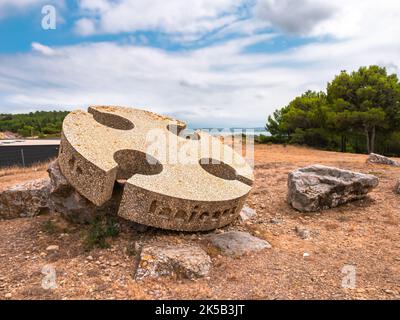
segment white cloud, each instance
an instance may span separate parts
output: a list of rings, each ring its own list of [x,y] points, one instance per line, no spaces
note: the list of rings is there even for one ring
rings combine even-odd
[[[400,11],[400,6],[398,0],[383,0],[379,2],[372,0],[338,0],[334,2],[337,9],[337,14],[332,18],[322,22],[318,27],[313,30],[313,35],[331,35],[338,39],[369,37],[378,39],[391,37],[394,43],[398,35],[400,25],[399,21]]]
[[[87,19],[90,19],[96,26],[91,33],[111,33],[130,32],[140,30],[156,30],[168,33],[181,33],[199,35],[219,28],[233,22],[236,18],[235,12],[244,0],[172,0],[167,1],[163,0],[154,0],[150,2],[146,0],[122,0],[117,2],[109,0],[81,0],[80,7],[85,23],[80,20],[76,25],[76,31],[81,34],[88,35]]]
[[[89,12],[105,12],[105,11],[110,9],[111,7],[112,1],[104,0],[80,0],[79,3],[80,7],[84,10],[86,10]]]
[[[400,8],[398,0],[383,0],[380,2],[373,0],[337,0],[333,2],[329,2],[324,0],[257,0],[257,4],[254,8],[255,17],[268,23],[273,27],[279,28],[285,33],[289,33],[308,36],[330,36],[339,40],[353,38],[371,37],[384,38],[393,37],[399,30],[400,23],[398,18],[400,15]]]
[[[82,18],[77,21],[75,25],[75,30],[81,35],[85,36],[94,34],[96,32],[96,28],[95,23],[93,20],[86,18]]]
[[[79,5],[82,18],[76,22],[75,29],[77,33],[82,35],[103,34],[117,34],[123,32],[130,32],[148,30],[155,30],[170,34],[177,34],[177,40],[184,41],[195,41],[205,34],[223,29],[222,33],[226,34],[230,32],[245,33],[252,33],[258,29],[270,26],[280,29],[284,32],[296,34],[307,34],[314,30],[319,24],[333,16],[338,8],[322,0],[257,0],[253,2],[246,0],[168,0],[154,0],[150,2],[146,0],[80,0]],[[246,16],[244,7],[251,8]]]
[[[355,70],[359,65],[378,64],[400,67],[400,44],[361,38],[326,44],[311,44],[298,49],[276,54],[265,54],[249,55],[242,52],[245,46],[265,39],[266,35],[249,37],[206,48],[180,53],[170,53],[154,48],[108,43],[86,44],[57,48],[57,55],[24,55],[0,57],[0,93],[5,96],[2,101],[3,111],[29,111],[38,107],[53,109],[57,106],[67,108],[85,107],[89,104],[103,104],[124,105],[147,108],[160,113],[169,114],[189,120],[192,125],[247,126],[262,126],[268,114],[287,103],[295,96],[308,89],[322,90],[332,77],[342,69]]]
[[[2,9],[6,7],[18,7],[20,8],[43,2],[45,1],[41,0],[17,0],[19,1],[11,0],[2,0],[0,3],[0,9]]]
[[[333,7],[329,2],[320,0],[258,0],[254,10],[256,17],[267,22],[271,25],[280,29],[285,32],[292,34],[308,34],[321,22],[331,17],[334,13],[336,8]]]
[[[1,112],[23,112],[46,107],[50,109],[62,107],[70,109],[95,104],[124,105],[147,108],[160,113],[169,114],[189,120],[192,125],[245,126],[263,126],[267,115],[308,89],[320,90],[325,88],[327,82],[344,69],[353,70],[362,65],[378,64],[389,67],[389,71],[396,72],[400,71],[400,42],[396,40],[400,30],[400,7],[396,1],[387,0],[378,5],[373,0],[337,0],[338,11],[324,20],[320,20],[306,32],[314,36],[330,36],[335,40],[327,42],[316,42],[276,53],[243,53],[246,46],[263,41],[272,40],[277,34],[254,35],[254,31],[261,27],[259,20],[245,20],[229,24],[230,30],[242,30],[243,37],[200,49],[170,52],[134,44],[146,43],[147,39],[135,39],[127,44],[105,43],[92,43],[53,48],[49,48],[38,43],[32,45],[35,52],[12,56],[0,55],[0,82]],[[111,1],[86,1],[86,7],[94,16],[86,16],[91,22],[101,18],[97,12],[112,12]],[[203,30],[192,23],[202,18],[185,19],[175,16],[179,25],[179,20],[189,36],[193,30]],[[155,25],[163,25],[161,16],[155,15]],[[164,24],[171,30],[176,30],[173,22]],[[197,13],[198,17],[219,15]],[[95,28],[107,25],[101,20]]]
[[[10,15],[15,14],[16,11],[20,11],[32,6],[35,5],[39,4],[44,2],[44,0],[22,0],[18,1],[12,0],[1,0],[0,3],[0,19],[1,19]]]
[[[25,111],[40,106],[52,109],[56,106],[70,107],[85,106],[89,104],[116,104],[149,108],[162,113],[182,115],[195,124],[217,123],[227,125],[262,121],[265,116],[266,109],[259,107],[267,102],[259,97],[286,80],[275,71],[258,69],[259,60],[256,56],[252,62],[241,56],[239,49],[253,41],[247,39],[234,41],[224,45],[187,53],[168,53],[151,48],[103,43],[81,45],[61,48],[57,48],[57,55],[48,56],[27,54],[23,56],[0,57],[0,92],[7,93],[3,105],[18,111]],[[252,40],[259,41],[258,37]]]
[[[50,56],[55,54],[55,50],[49,47],[36,42],[33,42],[31,45],[31,46],[33,50],[46,56]]]
[[[331,36],[337,39],[366,35],[370,32],[374,33],[393,29],[392,20],[396,29],[400,8],[397,0],[383,0],[379,4],[374,0],[338,0],[334,2],[329,2],[325,0],[256,0],[252,2],[248,0],[167,0],[118,0],[79,0],[80,18],[75,24],[75,31],[81,35],[130,33],[137,31],[159,31],[169,35],[175,42],[190,42],[199,40],[203,35],[214,33],[212,37],[216,38],[225,36],[232,33],[250,35],[269,26],[276,30],[286,34],[305,36]],[[24,0],[28,1],[41,1],[39,0]]]

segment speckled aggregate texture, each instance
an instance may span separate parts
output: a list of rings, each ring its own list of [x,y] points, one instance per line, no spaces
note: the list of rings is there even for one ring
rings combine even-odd
[[[111,198],[116,181],[125,181],[123,194],[118,214],[122,217],[146,225],[167,229],[185,231],[194,231],[211,230],[228,224],[238,216],[250,191],[253,180],[253,173],[251,168],[239,154],[216,138],[203,131],[182,135],[186,126],[183,122],[142,110],[122,107],[89,107],[88,112],[76,111],[69,114],[64,121],[59,159],[59,164],[62,172],[71,185],[81,194],[99,207]]]

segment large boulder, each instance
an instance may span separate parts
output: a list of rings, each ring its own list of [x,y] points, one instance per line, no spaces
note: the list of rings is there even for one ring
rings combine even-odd
[[[2,192],[0,194],[0,218],[6,219],[10,219],[22,217],[32,217],[44,212],[48,211],[49,205],[49,200],[50,184],[48,179],[40,179],[36,180],[32,180],[10,187]]]
[[[52,210],[60,213],[68,220],[75,223],[90,223],[97,215],[116,215],[117,213],[122,194],[122,188],[117,182],[112,198],[103,205],[98,207],[77,192],[70,184],[62,173],[57,160],[49,165],[48,171],[51,183],[50,192],[50,199],[49,203]]]
[[[146,278],[157,278],[163,276],[175,276],[179,278],[192,279],[200,278],[208,275],[212,265],[210,257],[199,247],[185,244],[181,245],[174,245],[157,244],[153,245],[147,245],[143,247],[135,277],[137,281]]]
[[[313,212],[335,207],[348,202],[364,198],[371,190],[377,186],[379,182],[378,178],[372,175],[359,173],[321,165],[314,165],[296,170],[289,174],[288,181],[288,202],[296,209],[302,212]]]
[[[232,231],[228,232],[225,232],[221,234],[214,234],[209,237],[209,240],[213,246],[220,250],[222,254],[229,255],[237,256],[245,254],[250,252],[257,251],[265,249],[270,249],[272,246],[266,241],[253,236],[248,233],[244,232],[236,231]]]
[[[396,184],[395,189],[395,193],[400,194],[400,181]]]
[[[367,162],[375,164],[381,164],[393,166],[400,167],[400,162],[396,161],[384,156],[372,153],[368,156]]]

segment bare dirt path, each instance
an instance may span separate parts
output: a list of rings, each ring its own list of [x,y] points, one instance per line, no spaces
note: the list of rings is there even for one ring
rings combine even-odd
[[[137,283],[132,277],[135,266],[135,243],[161,240],[172,243],[185,242],[201,244],[205,234],[188,234],[162,231],[153,229],[143,233],[133,230],[128,223],[121,221],[122,230],[119,237],[113,240],[110,248],[85,252],[82,239],[85,231],[85,227],[71,225],[54,213],[30,219],[19,219],[0,222],[0,299],[187,299],[389,299],[400,299],[400,196],[392,192],[400,174],[400,168],[366,164],[364,155],[345,154],[312,150],[307,148],[257,145],[255,169],[256,183],[246,203],[257,211],[257,217],[246,224],[239,221],[224,229],[245,230],[272,243],[272,249],[236,258],[224,257],[213,251],[208,250],[213,259],[213,270],[208,278],[195,281],[173,279],[147,280]],[[315,215],[308,216],[297,213],[286,204],[287,174],[297,167],[318,163],[377,175],[380,179],[380,185],[366,199]],[[41,272],[44,265],[53,265],[56,271],[57,289],[44,290],[41,285],[44,276]],[[28,179],[46,176],[45,170],[19,175],[0,177],[0,188]],[[343,269],[346,265],[356,270],[356,289],[346,289],[342,288]],[[308,229],[311,233],[311,240],[302,240],[295,232],[296,227]],[[60,250],[53,252],[45,251],[49,245],[58,245]],[[49,231],[45,223],[50,220],[56,227]]]

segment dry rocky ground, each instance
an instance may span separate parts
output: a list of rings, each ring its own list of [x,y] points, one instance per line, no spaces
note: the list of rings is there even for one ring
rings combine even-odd
[[[246,222],[237,221],[224,229],[246,231],[269,242],[272,248],[238,257],[223,256],[216,250],[206,245],[204,241],[206,234],[169,232],[153,229],[143,232],[133,229],[129,223],[120,220],[121,231],[119,236],[111,240],[109,248],[86,251],[82,241],[87,227],[72,225],[56,214],[51,213],[33,218],[0,221],[0,299],[400,299],[400,195],[396,195],[393,190],[400,175],[400,168],[387,166],[366,164],[366,156],[319,151],[297,147],[257,145],[255,156],[255,184],[246,204],[257,211],[257,216]],[[377,175],[381,183],[366,199],[312,215],[304,215],[293,210],[286,202],[288,173],[297,168],[316,163]],[[134,280],[138,244],[158,242],[167,243],[192,243],[202,245],[212,258],[213,268],[208,277],[196,281],[166,278],[153,280],[149,279],[138,282]],[[43,166],[35,170],[9,173],[0,172],[0,189],[22,181],[48,176]],[[55,267],[57,288],[48,290],[43,289],[41,285],[44,275],[41,271],[46,264]],[[356,271],[356,289],[346,289],[342,287],[343,269],[347,265],[354,266]],[[306,229],[309,239],[302,239],[297,230]],[[58,250],[45,250],[52,245],[59,246]]]

